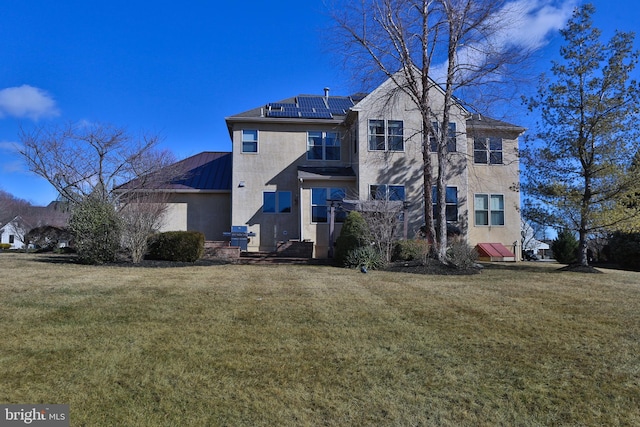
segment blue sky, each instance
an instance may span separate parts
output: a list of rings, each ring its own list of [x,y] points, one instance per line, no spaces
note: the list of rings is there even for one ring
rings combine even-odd
[[[340,58],[327,48],[327,33],[331,23],[322,0],[245,0],[241,2],[216,2],[197,0],[179,2],[127,0],[91,1],[3,0],[0,9],[0,189],[38,205],[46,205],[57,195],[46,181],[31,174],[15,150],[19,129],[55,122],[103,122],[125,127],[134,134],[143,132],[160,134],[163,146],[182,158],[204,151],[230,151],[231,145],[224,118],[260,105],[302,93],[321,93],[327,85],[335,95],[348,95],[361,90],[341,64]],[[518,31],[529,35],[539,33],[542,43],[538,52],[536,67],[544,71],[557,54],[560,41],[556,28],[565,18],[564,11],[579,0],[520,0],[531,8],[530,22]],[[640,7],[636,0],[595,0],[595,25],[602,29],[607,40],[615,29],[640,32]],[[528,127],[532,117],[523,118],[518,124]]]

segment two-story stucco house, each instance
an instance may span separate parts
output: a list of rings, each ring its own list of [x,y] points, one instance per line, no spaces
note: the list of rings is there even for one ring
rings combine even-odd
[[[326,88],[324,95],[302,95],[271,103],[226,118],[232,142],[231,225],[246,225],[253,236],[248,245],[248,251],[273,251],[279,242],[289,240],[308,240],[314,242],[314,257],[326,257],[329,252],[329,205],[345,198],[364,200],[383,198],[407,202],[408,210],[404,216],[411,239],[423,225],[422,152],[422,118],[405,93],[398,91],[391,97],[393,83],[388,81],[370,93],[356,97],[331,96]],[[447,179],[447,221],[461,232],[471,245],[500,244],[514,253],[520,252],[515,247],[520,238],[518,138],[523,128],[469,113],[459,106],[454,106],[449,125],[449,175]],[[442,93],[435,88],[431,95],[433,111],[441,110]]]
[[[367,201],[381,199],[404,202],[403,228],[409,239],[415,237],[424,223],[422,146],[423,142],[422,118],[415,106],[403,92],[395,90],[392,81],[387,81],[370,93],[356,96],[331,96],[328,89],[317,95],[300,95],[275,102],[268,102],[251,110],[227,117],[226,121],[232,143],[232,153],[202,153],[179,162],[185,176],[165,187],[171,195],[169,212],[163,230],[195,230],[204,232],[207,240],[224,240],[232,229],[246,228],[250,236],[246,249],[250,251],[274,251],[283,241],[312,241],[314,257],[326,257],[331,254],[330,211],[334,205],[334,238],[338,235],[345,214],[340,209],[343,200]],[[457,104],[453,109],[448,129],[448,175],[446,179],[446,203],[447,223],[471,244],[478,247],[482,259],[516,259],[520,237],[518,138],[525,129],[504,122],[472,114]],[[437,87],[431,91],[432,109],[437,114],[442,108],[443,94]],[[437,159],[433,140],[427,138],[434,165]]]

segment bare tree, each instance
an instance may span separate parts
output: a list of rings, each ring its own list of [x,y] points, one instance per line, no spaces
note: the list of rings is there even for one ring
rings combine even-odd
[[[161,228],[168,206],[167,202],[168,194],[161,192],[153,192],[139,191],[141,192],[130,193],[127,197],[127,203],[121,206],[119,211],[121,219],[121,226],[123,245],[125,249],[129,254],[133,263],[138,263],[142,261],[146,253],[148,248],[147,244],[149,236]]]
[[[28,201],[18,198],[7,192],[1,189],[0,190],[0,225],[9,221],[16,217],[24,214],[28,210],[31,205]]]
[[[368,226],[369,233],[368,237],[383,259],[385,263],[390,263],[392,256],[395,242],[402,236],[403,216],[404,210],[402,201],[394,200],[387,196],[369,201],[347,200],[350,209],[359,211]]]
[[[393,81],[393,91],[399,91],[407,95],[422,116],[422,146],[424,214],[427,236],[433,243],[434,256],[441,261],[446,261],[447,238],[446,225],[446,187],[447,167],[451,154],[447,149],[449,123],[453,107],[462,102],[454,96],[465,88],[469,94],[481,92],[477,88],[490,86],[502,81],[510,65],[520,63],[528,54],[527,49],[504,42],[501,31],[506,25],[498,19],[507,1],[495,0],[361,0],[356,2],[340,1],[333,7],[339,38],[347,47],[342,49],[356,69],[369,71]],[[437,142],[436,162],[432,161],[428,135],[433,135]],[[436,183],[436,215],[433,214],[432,186]],[[442,107],[434,107],[434,96],[443,96]],[[511,10],[511,16],[518,15]]]
[[[32,171],[49,181],[64,199],[77,206],[90,199],[96,204],[111,205],[119,220],[119,238],[109,242],[121,240],[134,262],[140,262],[146,250],[146,237],[157,229],[166,209],[166,195],[161,190],[164,185],[181,176],[181,172],[176,169],[174,156],[167,151],[157,150],[159,140],[157,136],[142,136],[136,139],[123,128],[102,124],[69,124],[63,127],[40,127],[30,131],[22,131],[20,136],[23,147],[21,153]],[[88,218],[83,220],[89,231],[94,229]]]
[[[156,185],[149,180],[159,178],[154,173],[170,164],[175,160],[168,151],[158,151],[159,137],[144,135],[136,139],[123,128],[105,124],[70,123],[64,126],[43,126],[28,130],[21,129],[20,138],[23,147],[20,152],[26,161],[30,170],[44,178],[58,191],[62,198],[73,203],[79,203],[89,194],[108,202],[114,202],[128,192]],[[136,187],[128,186],[126,191],[114,191],[119,185],[136,180]]]

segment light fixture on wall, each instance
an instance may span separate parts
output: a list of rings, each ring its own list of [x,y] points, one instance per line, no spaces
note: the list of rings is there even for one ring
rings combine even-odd
[[[240,181],[238,185],[238,187],[245,187],[245,181]]]

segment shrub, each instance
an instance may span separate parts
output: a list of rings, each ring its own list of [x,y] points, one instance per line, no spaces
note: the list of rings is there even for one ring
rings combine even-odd
[[[476,264],[478,257],[476,249],[468,245],[467,242],[462,239],[454,238],[447,250],[447,258],[456,268],[465,269],[473,268]]]
[[[611,260],[624,268],[636,270],[640,270],[640,233],[628,233],[616,232],[611,236],[609,243],[609,248]]]
[[[88,264],[98,264],[115,261],[120,247],[120,221],[113,205],[96,197],[90,196],[74,207],[69,223],[69,228],[74,238],[75,246],[80,262]]]
[[[204,252],[204,245],[205,237],[203,233],[192,231],[171,231],[157,234],[150,239],[148,257],[152,259],[169,261],[184,262],[194,262],[201,258]]]
[[[46,226],[36,227],[28,232],[25,237],[25,241],[33,244],[36,248],[44,250],[51,250],[55,249],[61,240],[71,241],[71,232],[65,228],[61,228],[47,225]]]
[[[348,254],[355,249],[361,247],[369,246],[369,230],[366,222],[363,216],[358,211],[351,211],[346,217],[339,236],[336,240],[334,258],[339,265],[344,265]]]
[[[392,255],[392,261],[406,261],[419,260],[424,261],[428,255],[430,247],[428,242],[423,239],[417,239],[413,240],[400,240],[395,243]]]
[[[560,231],[556,239],[552,242],[551,247],[554,257],[559,263],[566,264],[570,264],[577,261],[577,254],[579,243],[572,232],[565,228],[564,230]]]
[[[11,248],[11,244],[7,243],[0,243],[0,250],[7,250]]]
[[[346,267],[359,268],[363,267],[367,269],[376,269],[383,268],[385,264],[384,260],[379,251],[373,246],[360,246],[349,251],[344,260],[344,264]]]

